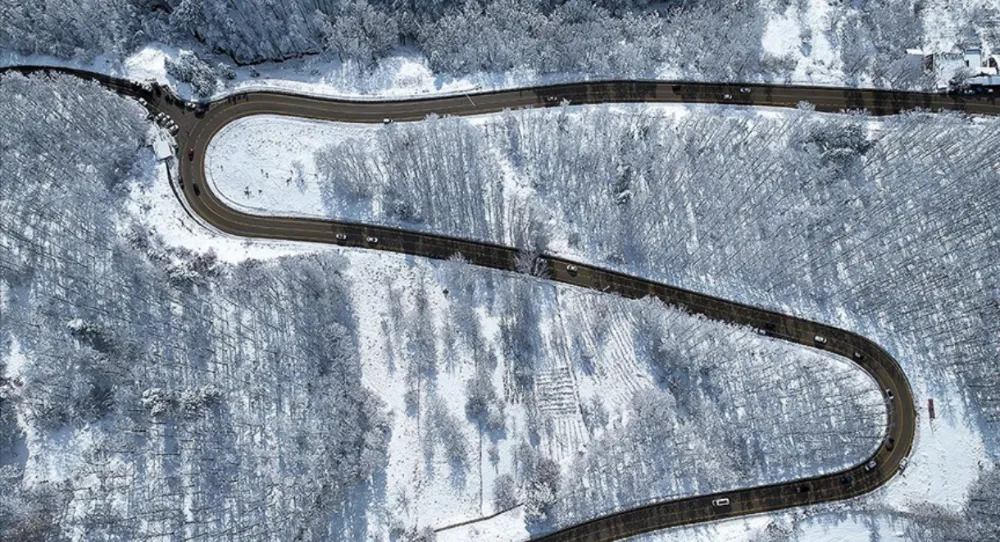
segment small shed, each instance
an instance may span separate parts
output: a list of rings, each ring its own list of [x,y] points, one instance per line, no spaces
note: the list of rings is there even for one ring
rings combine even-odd
[[[977,48],[967,48],[965,51],[963,56],[965,67],[969,68],[976,72],[983,66],[981,49]]]
[[[152,138],[151,144],[155,153],[157,160],[162,161],[166,160],[174,156],[174,145],[170,137],[162,130],[156,130]]]

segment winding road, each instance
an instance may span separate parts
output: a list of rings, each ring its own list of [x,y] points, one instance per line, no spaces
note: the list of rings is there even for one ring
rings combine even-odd
[[[421,120],[431,113],[442,115],[475,115],[517,108],[554,106],[566,100],[573,104],[630,102],[726,103],[737,105],[797,107],[800,102],[809,102],[819,111],[838,112],[847,109],[863,109],[874,115],[896,114],[910,109],[955,110],[994,115],[1000,112],[991,95],[959,95],[796,86],[743,85],[751,92],[740,92],[740,85],[675,82],[623,81],[592,82],[399,101],[350,101],[310,97],[278,92],[249,92],[192,109],[161,87],[150,90],[130,82],[76,70],[18,66],[17,72],[58,71],[96,80],[122,94],[147,100],[152,113],[165,112],[177,125],[179,183],[175,190],[191,214],[210,227],[235,236],[317,242],[443,259],[459,254],[471,264],[507,271],[515,270],[518,249],[446,236],[333,220],[248,215],[226,205],[205,181],[204,158],[210,141],[224,126],[249,115],[269,114],[347,122],[372,123]],[[608,541],[659,529],[851,498],[876,490],[898,473],[913,444],[916,416],[911,388],[897,361],[877,344],[855,333],[804,319],[710,296],[593,266],[544,255],[538,259],[551,280],[635,299],[653,295],[667,304],[726,323],[751,326],[770,337],[838,354],[857,364],[876,380],[887,403],[887,433],[875,453],[854,467],[836,473],[776,484],[661,502],[603,516],[538,538],[547,541]],[[714,506],[713,499],[729,498],[729,505]]]

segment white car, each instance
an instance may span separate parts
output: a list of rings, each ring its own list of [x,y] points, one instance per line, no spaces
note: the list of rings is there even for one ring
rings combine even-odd
[[[869,472],[873,470],[877,467],[877,463],[875,460],[871,460],[866,464],[865,469],[866,472]]]
[[[898,471],[901,473],[905,470],[908,464],[908,458],[903,458],[900,462],[898,467]]]
[[[393,123],[393,119],[386,117],[387,118],[383,118],[383,124],[387,125]]]
[[[823,345],[827,344],[828,341],[824,336],[820,335],[815,335],[814,340],[817,344]]]
[[[727,101],[731,101],[733,98],[731,94],[730,94],[727,93],[722,95],[722,99]]]
[[[578,268],[577,266],[572,264],[568,264],[566,267],[568,273],[572,275],[576,275],[578,272]]]
[[[716,507],[722,507],[729,506],[730,504],[730,499],[726,498],[717,498],[712,501],[712,505]]]
[[[752,91],[752,89],[748,87],[741,87],[740,89],[740,93],[743,94],[750,94]]]
[[[368,236],[366,239],[366,241],[370,244],[377,244],[378,242],[378,238],[373,236]]]
[[[344,241],[347,239],[347,235],[343,233],[337,233],[335,236],[336,240],[340,241]]]

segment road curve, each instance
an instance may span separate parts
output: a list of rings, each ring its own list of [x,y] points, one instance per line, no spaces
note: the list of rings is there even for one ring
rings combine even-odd
[[[164,88],[144,89],[134,83],[76,70],[18,67],[19,72],[58,71],[97,81],[122,94],[146,99],[153,111],[167,113],[178,125],[179,195],[188,209],[202,222],[225,233],[245,237],[317,242],[443,259],[459,254],[471,264],[507,271],[515,270],[517,249],[487,243],[385,227],[330,220],[249,215],[227,206],[212,190],[204,175],[204,158],[209,143],[220,128],[249,115],[269,114],[348,122],[416,121],[432,115],[469,115],[496,112],[510,108],[551,106],[566,100],[573,104],[623,102],[727,103],[745,105],[795,107],[805,100],[821,111],[837,112],[847,109],[863,109],[874,115],[894,114],[911,109],[956,110],[992,115],[1000,113],[992,95],[972,96],[820,87],[744,85],[752,91],[741,94],[740,85],[643,81],[590,82],[401,101],[353,101],[316,98],[277,92],[252,92],[204,105],[197,110],[187,108]],[[917,418],[910,384],[895,359],[875,343],[855,333],[819,323],[555,257],[541,256],[538,260],[551,280],[635,299],[653,295],[665,303],[726,323],[752,326],[765,335],[840,355],[860,366],[875,379],[887,403],[887,433],[874,454],[852,468],[835,473],[782,483],[661,502],[603,516],[538,538],[547,541],[609,541],[663,528],[852,498],[872,491],[892,479],[911,450]],[[712,506],[713,499],[728,497],[730,506]]]

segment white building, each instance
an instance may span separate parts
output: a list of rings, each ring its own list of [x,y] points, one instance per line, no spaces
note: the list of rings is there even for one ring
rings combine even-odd
[[[153,134],[150,142],[156,156],[157,160],[162,161],[166,160],[174,156],[175,147],[171,137],[163,130],[156,129]]]
[[[963,60],[966,67],[975,70],[982,66],[982,54],[980,48],[969,48],[964,51]]]

